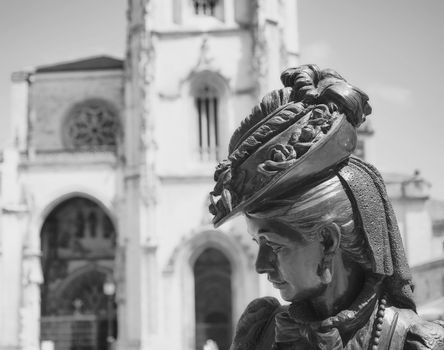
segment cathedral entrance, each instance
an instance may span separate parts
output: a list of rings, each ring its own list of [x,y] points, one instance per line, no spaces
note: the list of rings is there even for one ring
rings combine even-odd
[[[225,255],[219,250],[212,248],[208,248],[198,257],[194,265],[195,289],[196,340],[196,349],[201,350],[208,340],[213,340],[217,345],[219,350],[228,350],[230,345],[232,324],[232,302],[231,279],[231,264]]]
[[[41,291],[41,340],[48,349],[61,350],[108,350],[117,335],[116,306],[114,298],[115,287],[113,281],[116,232],[110,218],[100,206],[86,198],[76,197],[65,201],[52,210],[44,222],[41,233],[42,265],[44,280]]]

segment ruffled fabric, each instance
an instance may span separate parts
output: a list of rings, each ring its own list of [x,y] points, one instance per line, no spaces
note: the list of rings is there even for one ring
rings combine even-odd
[[[373,325],[378,308],[377,303],[379,297],[377,276],[367,280],[362,292],[351,306],[335,315],[324,320],[315,320],[313,311],[307,304],[299,303],[288,306],[281,306],[276,298],[266,297],[253,300],[248,306],[240,318],[233,343],[230,350],[357,350],[368,349],[372,334]],[[406,331],[406,339],[404,344],[396,345],[396,350],[444,350],[444,321],[427,322],[421,319],[413,310],[394,308],[394,312],[399,313],[399,319],[398,324],[402,324],[398,336],[402,338]],[[393,350],[392,345],[385,342],[381,350]]]
[[[256,350],[260,340],[264,340],[264,331],[268,323],[272,321],[276,310],[281,306],[278,300],[272,297],[262,297],[254,300],[249,304],[239,320],[236,330],[235,336],[232,344],[229,350]]]
[[[305,302],[291,304],[288,310],[281,312],[276,315],[276,334],[275,339],[277,344],[287,344],[282,347],[290,349],[317,350],[328,350],[360,349],[366,347],[370,341],[372,322],[377,309],[378,292],[381,281],[376,275],[368,278],[361,293],[348,309],[341,311],[336,315],[323,320],[316,320],[314,316],[315,314],[309,304]]]
[[[406,339],[405,343],[404,350],[444,350],[444,321],[427,322],[423,320],[419,320],[419,322],[414,324],[409,328]]]

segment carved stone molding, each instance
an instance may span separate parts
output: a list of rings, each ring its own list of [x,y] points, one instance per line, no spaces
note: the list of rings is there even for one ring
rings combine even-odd
[[[262,8],[265,8],[264,0],[255,0],[252,6],[254,10],[252,26],[253,34],[253,50],[252,71],[255,75],[257,80],[257,94],[263,96],[267,88],[268,61],[267,52],[267,43],[265,35],[265,30],[266,20]]]
[[[41,268],[39,256],[34,254],[25,254],[22,263],[22,293],[21,304],[19,313],[20,317],[20,328],[19,341],[22,349],[35,349],[39,347],[39,338],[40,298],[40,286],[43,282],[43,276]]]
[[[180,255],[186,251],[186,255],[194,255],[195,249],[201,247],[202,245],[220,248],[222,246],[227,247],[231,246],[232,248],[239,247],[241,252],[245,256],[251,261],[252,254],[255,255],[246,244],[238,243],[243,241],[237,239],[241,236],[237,234],[232,235],[219,230],[215,230],[212,225],[206,225],[197,227],[191,231],[186,235],[183,236],[172,251],[163,270],[163,274],[170,274],[174,273]],[[224,253],[232,259],[236,251],[230,250],[232,251],[224,251]]]
[[[33,157],[29,157],[28,154],[21,154],[19,168],[26,168],[40,166],[56,165],[71,166],[77,166],[81,164],[105,164],[113,166],[117,164],[117,157],[114,151],[105,149],[103,150],[97,150],[93,152],[89,151],[73,151],[59,150],[44,152],[37,152]]]

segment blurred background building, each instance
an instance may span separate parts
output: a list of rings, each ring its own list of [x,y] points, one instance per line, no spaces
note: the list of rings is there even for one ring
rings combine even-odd
[[[106,56],[97,56],[20,71],[12,75],[12,111],[15,144],[3,151],[1,166],[0,269],[0,349],[65,350],[202,349],[207,340],[213,339],[221,350],[227,350],[236,322],[248,302],[259,296],[277,294],[265,279],[253,270],[256,248],[247,235],[242,220],[237,219],[216,230],[212,227],[207,209],[215,163],[225,157],[230,134],[266,91],[279,86],[279,74],[285,67],[297,65],[299,56],[296,1],[292,0],[271,1],[245,0],[130,0],[127,16],[127,55],[124,60]],[[418,172],[413,175],[385,174],[389,193],[393,201],[417,287],[417,299],[427,317],[443,318],[444,272],[444,203],[429,199],[429,185]],[[357,154],[365,159],[366,142],[374,133],[369,123],[361,133]]]

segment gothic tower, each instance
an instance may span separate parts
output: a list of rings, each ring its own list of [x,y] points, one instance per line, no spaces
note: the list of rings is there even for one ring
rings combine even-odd
[[[126,105],[123,201],[125,215],[120,230],[131,235],[125,243],[125,303],[121,306],[124,328],[119,327],[119,344],[122,349],[143,349],[172,348],[192,350],[201,349],[208,339],[215,340],[220,349],[227,349],[236,322],[248,301],[270,291],[253,270],[254,248],[244,233],[242,223],[236,222],[215,230],[211,226],[207,212],[207,195],[212,186],[212,175],[216,162],[226,156],[228,140],[235,127],[248,113],[266,91],[280,87],[279,74],[285,67],[298,65],[297,7],[294,0],[129,0],[128,33],[125,73],[125,101]]]

